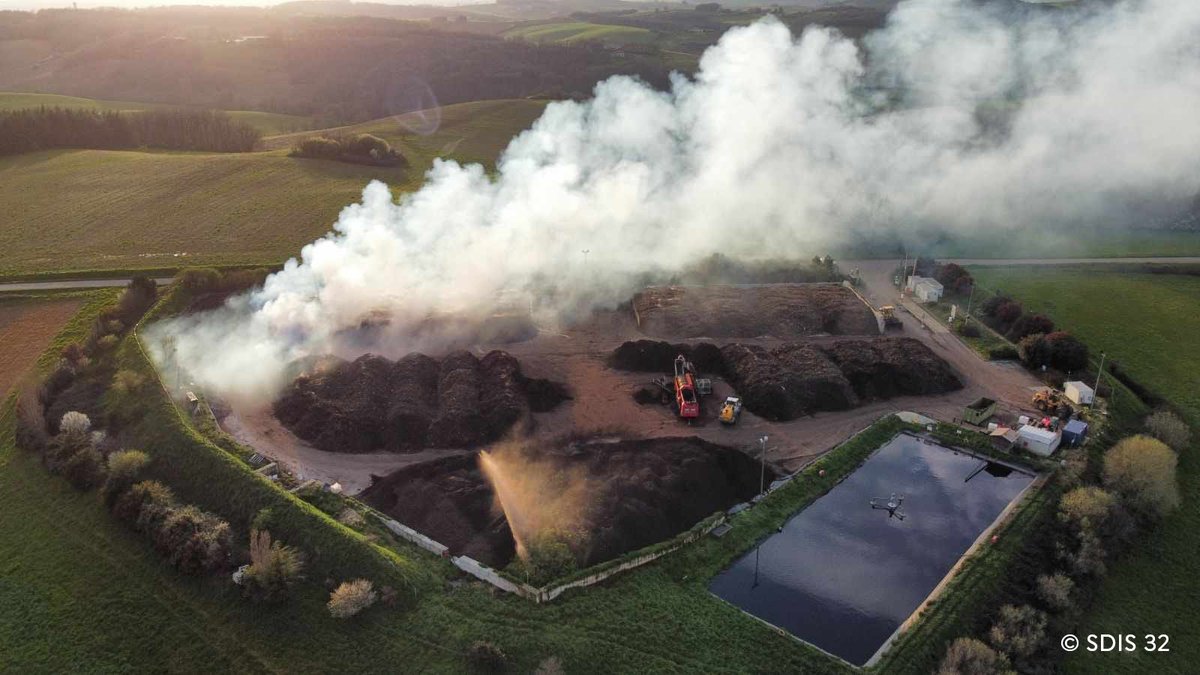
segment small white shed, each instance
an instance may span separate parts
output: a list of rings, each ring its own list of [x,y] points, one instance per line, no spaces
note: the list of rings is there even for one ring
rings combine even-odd
[[[1066,397],[1073,402],[1080,405],[1092,405],[1094,398],[1094,390],[1082,381],[1069,381],[1064,383],[1064,389]]]
[[[1037,427],[1026,425],[1018,430],[1017,444],[1028,451],[1041,456],[1050,456],[1059,446],[1061,439],[1058,433]]]
[[[919,302],[926,303],[930,303],[939,301],[944,291],[943,285],[935,279],[929,277],[909,276],[906,287]]]

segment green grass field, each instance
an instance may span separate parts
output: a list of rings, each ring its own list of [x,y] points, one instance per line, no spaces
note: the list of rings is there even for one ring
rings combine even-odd
[[[127,111],[168,108],[172,106],[158,104],[121,101],[111,101],[50,94],[7,92],[0,92],[0,111],[12,110],[44,106],[77,109],[81,108],[103,110]],[[226,111],[235,119],[246,123],[260,131],[265,135],[273,135],[306,129],[311,126],[311,120],[306,117],[256,111]]]
[[[517,26],[503,33],[505,37],[543,43],[570,44],[585,41],[602,41],[618,44],[646,44],[655,40],[655,33],[645,28],[584,22],[550,22]]]
[[[1135,378],[1177,406],[1195,427],[1200,424],[1200,304],[1200,277],[1075,269],[981,268],[971,268],[980,284],[1012,294],[1032,309],[1044,312],[1088,342],[1094,351],[1105,351]],[[1171,654],[1089,654],[1081,650],[1066,661],[1067,671],[1079,673],[1112,672],[1183,672],[1200,659],[1200,629],[1193,616],[1200,600],[1196,554],[1200,549],[1200,441],[1194,440],[1191,450],[1180,457],[1179,474],[1184,506],[1111,570],[1081,633],[1104,633],[1166,634],[1171,637]]]
[[[354,132],[378,133],[400,148],[413,165],[406,169],[363,166],[330,161],[290,158],[286,153],[298,136],[276,137],[278,150],[258,153],[221,154],[86,150],[52,151],[0,158],[0,210],[10,225],[0,229],[0,274],[99,269],[132,269],[182,265],[278,263],[297,254],[303,245],[329,231],[341,209],[359,199],[363,188],[371,179],[383,180],[398,192],[416,189],[435,156],[492,163],[514,134],[528,127],[544,107],[544,102],[519,100],[482,102],[444,108],[439,129],[428,135],[413,134],[411,118],[387,119],[353,127]]]

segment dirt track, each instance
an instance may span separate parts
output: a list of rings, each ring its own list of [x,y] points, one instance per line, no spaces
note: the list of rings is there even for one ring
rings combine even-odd
[[[347,493],[355,494],[369,486],[371,474],[382,476],[402,468],[443,457],[466,454],[468,450],[430,450],[406,454],[383,452],[356,454],[326,452],[313,447],[290,432],[273,415],[268,407],[235,407],[221,422],[222,428],[237,440],[275,461],[303,480],[311,479],[331,484],[338,481]]]

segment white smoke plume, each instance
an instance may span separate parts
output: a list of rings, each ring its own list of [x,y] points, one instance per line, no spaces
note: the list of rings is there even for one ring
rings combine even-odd
[[[264,286],[221,311],[160,326],[175,335],[178,357],[199,385],[227,394],[269,394],[282,385],[289,361],[331,350],[335,335],[372,312],[385,311],[402,333],[440,315],[485,316],[504,298],[557,319],[627,300],[641,271],[678,266],[718,252],[747,259],[821,253],[851,232],[972,231],[1038,226],[1048,231],[1127,219],[1135,206],[1188,199],[1200,182],[1200,2],[1181,0],[1100,1],[1070,10],[1014,10],[1014,2],[978,3],[965,0],[907,0],[894,11],[887,26],[858,45],[829,29],[813,27],[797,38],[772,17],[731,31],[704,55],[695,78],[675,77],[669,91],[657,91],[634,79],[616,76],[598,85],[589,102],[552,102],[532,128],[512,140],[491,177],[479,166],[436,161],[422,190],[396,198],[379,182],[366,186],[361,203],[346,207],[330,234],[308,245]]]

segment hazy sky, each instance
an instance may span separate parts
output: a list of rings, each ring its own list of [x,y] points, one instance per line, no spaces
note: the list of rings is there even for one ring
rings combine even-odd
[[[106,7],[132,8],[177,5],[241,6],[268,6],[280,4],[287,0],[180,0],[176,1],[166,0],[78,0],[77,6],[81,8]],[[71,7],[73,3],[68,0],[0,0],[0,10],[28,10]],[[440,5],[451,6],[489,3],[493,0],[368,0],[383,4],[406,5]]]

